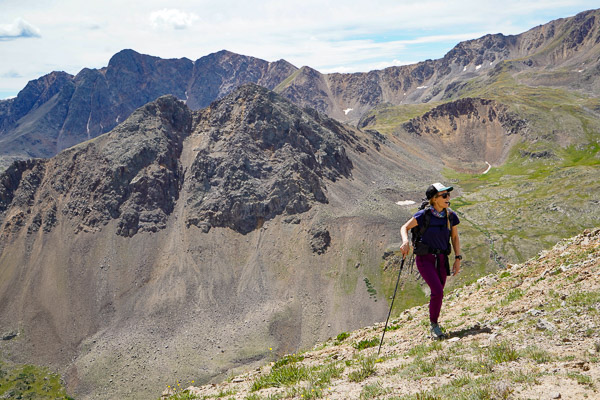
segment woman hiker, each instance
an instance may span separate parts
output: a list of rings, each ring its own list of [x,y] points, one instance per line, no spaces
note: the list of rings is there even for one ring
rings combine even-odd
[[[431,292],[429,310],[432,338],[437,339],[447,338],[438,323],[443,297],[443,291],[447,277],[450,273],[448,258],[450,251],[450,240],[454,249],[455,257],[452,269],[452,275],[456,275],[460,270],[462,257],[460,249],[460,244],[457,226],[459,222],[457,215],[449,208],[450,202],[450,192],[454,189],[439,183],[434,183],[427,188],[426,197],[430,205],[419,211],[401,227],[402,244],[400,250],[405,257],[410,251],[408,236],[408,230],[419,225],[421,234],[416,243],[413,251],[416,256],[416,264],[419,272],[430,288]]]

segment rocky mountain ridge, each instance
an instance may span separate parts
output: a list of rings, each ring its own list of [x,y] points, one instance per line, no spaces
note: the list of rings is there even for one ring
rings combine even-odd
[[[244,86],[233,95],[215,103],[200,112],[197,122],[196,132],[205,132],[205,139],[194,149],[197,155],[190,168],[189,192],[195,194],[187,200],[191,216],[185,223],[205,227],[204,221],[209,221],[212,226],[229,227],[239,232],[246,233],[259,227],[263,222],[283,213],[293,215],[308,211],[311,202],[316,201],[324,203],[328,201],[325,192],[324,179],[335,182],[338,177],[351,177],[352,163],[346,154],[344,146],[358,142],[356,134],[342,124],[307,109],[302,111],[288,103],[278,100],[278,96],[256,86]]]
[[[352,163],[346,155],[344,146],[359,142],[356,134],[339,123],[311,110],[302,111],[268,90],[256,85],[247,85],[196,114],[173,96],[162,97],[138,110],[108,135],[64,151],[51,160],[20,161],[12,165],[0,178],[0,220],[3,244],[9,242],[21,227],[27,227],[29,233],[35,233],[42,227],[45,232],[51,231],[60,216],[65,216],[76,225],[75,231],[95,232],[114,218],[118,221],[117,235],[130,237],[139,232],[155,232],[166,227],[166,222],[183,190],[192,194],[185,200],[189,211],[186,226],[195,225],[207,232],[211,227],[227,227],[246,234],[278,214],[292,215],[308,211],[312,201],[327,203],[324,181],[351,176]],[[184,167],[181,160],[184,140],[191,135],[198,138],[192,151],[195,155],[191,164]]]
[[[599,83],[597,78],[598,58],[600,51],[600,10],[591,10],[580,13],[573,17],[553,21],[518,35],[487,34],[481,38],[459,43],[441,59],[424,61],[413,65],[386,68],[382,70],[350,74],[321,74],[309,68],[303,68],[292,76],[295,78],[278,87],[277,91],[303,105],[308,105],[337,119],[355,122],[376,105],[384,103],[401,104],[427,103],[435,101],[445,101],[458,97],[457,89],[473,78],[492,74],[506,62],[515,64],[522,74],[531,74],[537,84],[551,86],[575,86],[583,92],[598,95]],[[564,75],[564,70],[576,70],[576,74],[567,79]],[[561,79],[552,79],[552,70],[561,71]],[[535,76],[540,70],[545,78]],[[580,83],[583,78],[585,85]]]
[[[112,57],[107,67],[99,69],[84,69],[75,76],[60,72],[54,72],[31,82],[13,99],[0,101],[0,139],[3,154],[25,157],[51,157],[66,148],[109,131],[123,121],[137,108],[163,95],[171,94],[184,101],[194,110],[206,107],[214,100],[223,96],[244,83],[257,83],[272,89],[297,68],[282,60],[273,63],[224,51],[202,57],[194,62],[188,59],[166,59],[140,54],[132,50],[123,50]]]
[[[208,55],[193,62],[187,59],[165,60],[125,50],[114,55],[107,67],[98,70],[84,69],[76,76],[55,72],[29,83],[15,99],[0,101],[0,143],[5,161],[15,157],[49,157],[63,149],[111,130],[135,109],[162,95],[171,94],[186,102],[194,110],[205,107],[245,83],[251,82],[273,89],[302,107],[308,106],[341,121],[355,123],[372,108],[380,104],[415,104],[456,99],[470,79],[497,73],[507,62],[531,85],[572,87],[585,93],[598,94],[600,83],[597,79],[598,57],[600,53],[600,10],[590,10],[569,18],[556,20],[515,36],[497,34],[459,43],[441,59],[364,73],[344,74],[322,74],[307,66],[299,69],[285,61],[269,62],[224,51]]]
[[[428,312],[425,305],[403,311],[391,319],[380,354],[378,349],[384,326],[383,322],[351,332],[343,332],[309,350],[287,355],[246,373],[231,376],[226,380],[203,386],[195,386],[189,381],[172,381],[162,394],[163,399],[189,398],[194,399],[370,399],[435,399],[498,398],[585,399],[597,397],[600,380],[599,290],[600,244],[600,227],[560,242],[535,258],[482,278],[471,284],[447,294],[441,317],[449,338],[441,342],[432,341],[427,334]]]

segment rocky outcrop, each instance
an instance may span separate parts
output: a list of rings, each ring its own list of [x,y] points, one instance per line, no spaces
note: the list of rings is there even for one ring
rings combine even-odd
[[[310,242],[311,248],[314,253],[321,254],[325,253],[330,245],[331,241],[331,237],[329,231],[321,227],[317,227],[310,230],[309,235],[310,233]]]
[[[184,140],[191,130],[191,113],[184,104],[170,96],[160,98],[132,114],[128,120],[108,135],[66,151],[48,161],[26,161],[17,162],[0,176],[0,210],[11,209],[5,218],[2,234],[4,240],[26,225],[30,234],[42,229],[49,232],[61,217],[66,218],[75,226],[75,231],[96,231],[113,219],[119,220],[117,234],[130,237],[139,231],[155,231],[164,227],[178,197],[183,177],[179,160]]]
[[[335,121],[310,110],[301,110],[276,94],[256,85],[246,85],[231,95],[203,110],[198,117],[194,135],[205,137],[201,145],[195,149],[196,155],[186,180],[191,195],[188,201],[191,216],[187,220],[187,225],[196,225],[206,231],[211,226],[224,226],[246,234],[278,214],[297,214],[308,210],[312,202],[327,202],[325,180],[334,181],[340,177],[348,177],[351,172],[352,164],[345,152],[344,143],[352,140],[353,133]]]
[[[9,206],[13,203],[17,191],[23,180],[24,173],[27,174],[41,164],[44,164],[44,161],[38,160],[28,160],[26,161],[15,161],[0,177],[0,213],[4,213]],[[27,190],[23,190],[18,194],[22,195],[24,193],[30,192],[36,188],[28,187]],[[18,196],[17,204],[25,204],[29,201],[25,201]]]
[[[437,150],[443,159],[460,169],[466,168],[464,162],[486,162],[494,164],[500,163],[504,160],[517,137],[523,137],[527,132],[527,123],[509,110],[507,106],[492,100],[475,98],[464,98],[459,100],[443,104],[418,117],[412,119],[402,125],[403,129],[410,134],[419,136]],[[464,166],[455,166],[459,163]]]
[[[508,135],[522,132],[526,126],[526,122],[518,117],[513,113],[509,112],[507,107],[492,100],[473,98],[465,98],[455,101],[446,103],[434,108],[428,112],[403,124],[403,128],[410,133],[419,135],[428,134],[435,134],[446,135],[451,134],[441,125],[446,125],[453,131],[458,130],[458,120],[461,118],[478,121],[482,124],[491,123],[499,123]]]

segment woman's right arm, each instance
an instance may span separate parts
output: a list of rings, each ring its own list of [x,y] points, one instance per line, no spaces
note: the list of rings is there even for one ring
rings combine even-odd
[[[417,220],[413,217],[405,223],[401,228],[402,246],[401,244],[400,251],[401,251],[403,255],[407,255],[409,253],[410,249],[410,245],[408,239],[408,230],[418,225],[418,224]]]

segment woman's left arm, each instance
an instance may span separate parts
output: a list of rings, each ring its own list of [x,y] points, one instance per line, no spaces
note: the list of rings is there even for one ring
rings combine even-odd
[[[461,254],[460,245],[460,241],[458,232],[457,225],[453,225],[451,231],[451,240],[455,255],[456,256],[462,255]],[[459,273],[461,266],[461,259],[455,259],[452,270],[452,275],[455,275]]]

